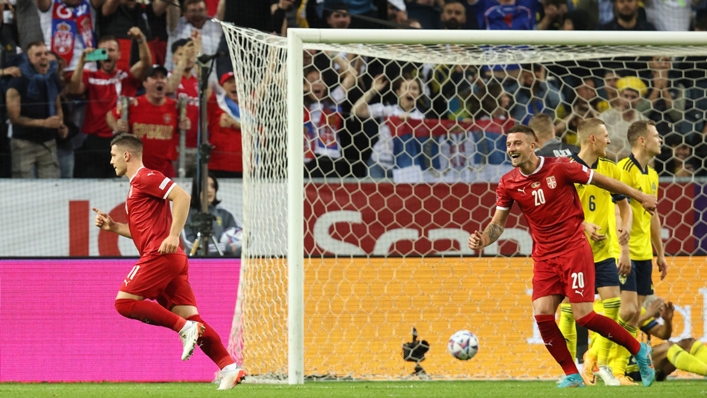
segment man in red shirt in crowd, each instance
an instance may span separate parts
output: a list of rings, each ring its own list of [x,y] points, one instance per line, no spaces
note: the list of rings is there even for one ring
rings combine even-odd
[[[111,141],[114,135],[113,130],[107,125],[105,115],[116,106],[120,95],[134,97],[141,84],[145,72],[151,63],[151,54],[144,35],[138,27],[132,27],[127,34],[138,43],[140,59],[128,72],[117,68],[117,64],[122,56],[118,42],[113,36],[102,37],[98,43],[98,48],[106,50],[108,59],[100,62],[98,71],[84,70],[86,55],[95,50],[91,47],[84,50],[70,81],[69,88],[70,93],[76,95],[87,94],[86,111],[82,131],[87,136],[81,148],[75,150],[75,161],[74,178],[114,178],[114,171],[108,164],[108,153]]]
[[[181,233],[186,221],[191,199],[189,194],[160,172],[145,167],[142,162],[143,144],[141,140],[129,134],[122,134],[112,139],[110,152],[111,158],[110,164],[118,177],[127,176],[131,182],[125,203],[128,224],[115,222],[109,215],[95,208],[95,225],[103,230],[113,232],[133,240],[140,254],[140,259],[127,275],[120,287],[115,303],[116,310],[125,317],[142,321],[146,323],[171,329],[179,333],[183,345],[182,360],[188,360],[192,355],[196,345],[221,369],[221,380],[219,390],[231,389],[243,380],[246,372],[237,366],[223,345],[219,336],[199,315],[195,297],[188,280],[188,258],[179,246]]]
[[[162,66],[156,65],[149,69],[144,79],[145,94],[133,100],[128,108],[128,121],[122,120],[122,110],[119,105],[106,115],[106,122],[116,133],[130,132],[142,140],[144,147],[144,162],[146,167],[159,171],[169,178],[175,177],[175,169],[173,163],[177,158],[178,129],[188,131],[192,125],[186,116],[180,121],[176,101],[166,96],[166,88],[168,71]]]
[[[185,160],[185,169],[188,176],[192,176],[196,169],[196,153],[198,133],[199,107],[199,83],[197,71],[194,67],[196,62],[196,55],[201,52],[201,38],[198,30],[193,30],[191,38],[176,40],[171,46],[174,69],[169,76],[167,88],[167,95],[176,95],[176,98],[186,98],[187,104],[186,114],[191,123],[191,127],[187,132],[185,145],[186,149]]]
[[[243,165],[242,150],[242,139],[240,125],[240,110],[234,74],[233,72],[226,72],[220,79],[221,90],[212,94],[208,103],[208,120],[209,142],[213,147],[210,154],[209,171],[213,172],[218,178],[242,178]]]
[[[468,247],[474,250],[481,250],[498,239],[503,231],[513,203],[517,202],[528,223],[533,243],[532,257],[534,261],[532,305],[537,325],[546,347],[555,360],[561,365],[567,376],[558,387],[584,387],[585,383],[578,371],[555,319],[556,310],[565,296],[569,299],[578,324],[598,333],[624,347],[636,358],[644,386],[651,386],[655,376],[650,354],[650,346],[638,342],[633,336],[611,319],[597,314],[593,310],[595,273],[593,255],[583,229],[584,215],[576,189],[574,184],[591,184],[611,192],[624,195],[640,202],[649,213],[655,211],[657,197],[640,192],[614,179],[596,173],[591,169],[567,158],[552,158],[538,157],[535,153],[537,139],[533,130],[525,125],[516,125],[508,131],[506,148],[514,169],[503,176],[497,187],[497,208],[492,220],[483,233],[476,231],[469,238]]]

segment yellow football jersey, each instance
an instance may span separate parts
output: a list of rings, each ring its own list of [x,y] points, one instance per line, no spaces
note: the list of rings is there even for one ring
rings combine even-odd
[[[585,221],[598,225],[602,229],[598,232],[606,235],[606,240],[596,241],[590,239],[588,233],[587,236],[592,250],[595,264],[610,258],[618,258],[620,251],[616,228],[615,201],[624,199],[624,195],[613,195],[609,192],[593,185],[575,184],[583,209]],[[617,165],[608,159],[600,158],[591,167],[595,172],[617,180],[621,180],[621,172]],[[578,155],[573,155],[572,159],[589,168]]]
[[[632,227],[629,244],[631,259],[639,261],[644,260],[651,260],[653,257],[653,251],[650,230],[652,215],[645,210],[639,202],[632,200],[630,203],[633,215]],[[659,181],[657,173],[652,167],[648,166],[643,170],[635,158],[632,153],[630,156],[621,160],[618,164],[621,171],[621,181],[630,186],[644,193],[651,194],[658,197],[658,185]]]

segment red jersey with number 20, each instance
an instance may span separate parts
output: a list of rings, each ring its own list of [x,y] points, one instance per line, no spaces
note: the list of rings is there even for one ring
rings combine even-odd
[[[567,158],[551,158],[539,157],[540,163],[537,169],[529,175],[524,175],[517,167],[503,176],[497,188],[497,210],[510,210],[513,202],[517,202],[528,222],[533,243],[532,258],[537,261],[555,257],[576,250],[578,242],[586,239],[582,224],[584,217],[580,201],[574,183],[589,184],[594,176],[592,170],[576,162],[572,162]]]
[[[139,252],[141,257],[155,256],[159,255],[158,250],[161,244],[169,235],[172,222],[172,214],[170,204],[167,197],[176,184],[160,172],[142,167],[137,172],[130,180],[130,186],[125,204],[129,229],[133,240]],[[176,253],[183,252],[180,247]]]

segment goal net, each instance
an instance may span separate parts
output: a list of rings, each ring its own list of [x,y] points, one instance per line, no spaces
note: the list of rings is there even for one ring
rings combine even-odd
[[[661,177],[660,204],[666,252],[671,256],[671,274],[664,282],[654,277],[657,293],[677,304],[675,338],[702,332],[702,294],[706,291],[698,276],[707,244],[702,232],[702,176],[707,175],[703,162],[707,149],[703,143],[707,82],[705,40],[698,34],[589,32],[488,32],[291,30],[287,39],[223,24],[235,68],[244,143],[243,223],[248,237],[244,245],[242,275],[229,350],[252,375],[272,380],[333,379],[503,379],[555,378],[562,372],[546,351],[533,320],[531,305],[532,244],[525,221],[515,207],[500,241],[477,254],[466,247],[469,234],[487,225],[494,211],[496,182],[512,168],[505,153],[505,132],[516,123],[530,123],[544,142],[576,144],[576,127],[583,119],[597,117],[606,121],[612,142],[608,156],[616,160],[631,153],[624,135],[632,120],[654,119],[665,144],[654,165]],[[449,336],[464,328],[479,336],[479,354],[469,362],[460,362],[446,352]],[[412,341],[412,327],[431,346],[419,368],[402,357],[402,344]],[[512,363],[533,364],[515,368]]]

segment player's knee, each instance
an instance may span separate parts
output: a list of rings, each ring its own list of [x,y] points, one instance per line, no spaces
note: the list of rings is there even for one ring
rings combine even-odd
[[[620,310],[619,315],[624,321],[629,322],[635,319],[640,315],[640,311],[637,305],[633,303],[627,303],[624,307],[623,302]]]
[[[132,309],[136,301],[131,299],[115,299],[115,307],[118,313],[127,318],[131,318]]]
[[[582,326],[583,327],[587,327],[587,325],[596,314],[593,310],[588,310],[590,311],[585,311],[581,312],[581,316],[577,316],[575,313],[575,319],[578,325]]]
[[[677,343],[680,347],[689,352],[694,344],[696,340],[693,338],[687,338],[681,340]]]

